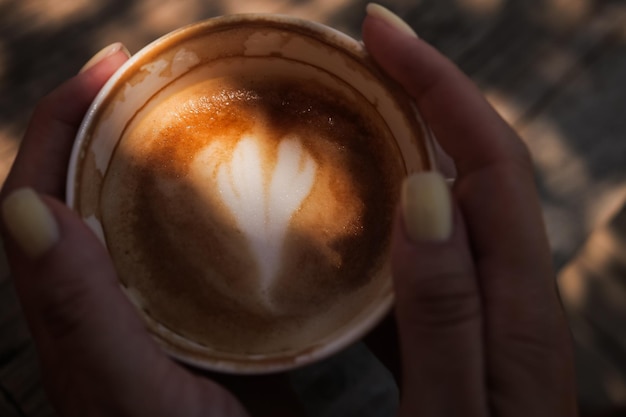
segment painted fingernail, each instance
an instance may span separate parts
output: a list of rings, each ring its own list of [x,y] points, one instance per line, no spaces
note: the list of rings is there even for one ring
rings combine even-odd
[[[452,233],[452,206],[449,186],[441,174],[434,172],[423,172],[414,174],[405,179],[402,187],[401,202],[402,213],[407,234],[413,242],[432,241],[446,241]]]
[[[386,8],[376,3],[369,3],[366,7],[366,11],[368,15],[379,19],[384,21],[389,25],[406,34],[411,36],[417,38],[418,36],[414,30],[402,19],[397,15],[392,12]]]
[[[114,54],[120,51],[123,51],[130,58],[130,53],[126,47],[120,42],[117,42],[107,46],[94,55],[81,69],[79,72],[80,73],[84,72],[95,65],[101,61],[105,58]]]
[[[2,205],[2,212],[3,220],[8,231],[22,251],[32,258],[37,258],[52,248],[60,239],[59,229],[55,218],[48,208],[32,188],[22,188],[11,193],[4,201]]]

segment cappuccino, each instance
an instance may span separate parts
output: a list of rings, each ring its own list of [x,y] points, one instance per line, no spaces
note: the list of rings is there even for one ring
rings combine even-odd
[[[186,339],[218,351],[240,354],[266,354],[309,344],[354,318],[364,303],[388,285],[388,276],[382,273],[387,259],[392,217],[403,175],[401,156],[387,126],[371,104],[357,92],[332,77],[310,77],[306,69],[288,71],[280,58],[225,59],[209,68],[202,66],[165,88],[135,115],[117,146],[104,179],[101,197],[102,224],[108,247],[127,292],[152,320]]]
[[[67,200],[102,241],[110,253],[119,276],[121,286],[160,345],[173,357],[202,368],[238,373],[260,373],[290,369],[324,358],[359,339],[390,310],[393,299],[388,251],[393,213],[403,176],[432,168],[432,145],[427,127],[421,122],[409,97],[373,64],[362,44],[321,24],[278,15],[233,15],[207,20],[170,33],[137,53],[112,76],[88,111],[76,139],[68,171]]]

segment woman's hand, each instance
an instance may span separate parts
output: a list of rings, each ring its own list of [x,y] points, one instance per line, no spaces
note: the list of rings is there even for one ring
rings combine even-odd
[[[76,76],[42,99],[35,111],[15,162],[1,194],[4,229],[5,244],[16,287],[39,354],[46,389],[58,412],[64,417],[105,416],[246,416],[246,412],[235,398],[220,386],[204,378],[194,376],[168,358],[151,339],[133,308],[119,289],[115,272],[107,252],[81,219],[63,204],[67,164],[78,127],[93,98],[113,72],[129,58],[121,44],[114,44],[97,56]]]
[[[364,43],[378,64],[413,96],[421,113],[447,154],[454,160],[458,174],[451,192],[441,175],[434,173],[418,174],[406,180],[403,188],[402,206],[395,225],[393,261],[403,378],[400,415],[429,417],[450,416],[478,417],[547,416],[576,416],[575,383],[570,335],[559,299],[529,153],[521,140],[483,98],[478,89],[453,64],[422,40],[399,18],[377,5],[370,5],[363,29]]]

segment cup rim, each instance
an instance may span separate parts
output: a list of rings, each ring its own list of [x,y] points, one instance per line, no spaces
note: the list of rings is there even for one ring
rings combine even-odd
[[[97,119],[100,109],[124,77],[138,62],[164,44],[175,42],[176,38],[187,38],[189,32],[201,34],[214,27],[234,25],[242,23],[262,23],[287,24],[293,31],[307,32],[315,38],[336,48],[360,61],[367,61],[369,56],[363,43],[340,31],[324,24],[288,15],[268,13],[245,13],[219,16],[187,25],[168,33],[149,43],[131,57],[108,79],[91,104],[82,121],[76,136],[69,162],[66,183],[66,203],[71,209],[76,210],[76,188],[78,174],[90,128]],[[180,361],[201,369],[238,374],[268,374],[293,369],[314,363],[329,357],[357,341],[379,324],[386,315],[391,311],[395,297],[390,283],[388,294],[380,299],[375,308],[370,308],[368,314],[358,318],[355,324],[345,328],[338,337],[324,341],[300,354],[290,352],[288,356],[272,355],[268,361],[251,361],[230,359],[220,360],[205,357],[198,359],[189,354],[181,353],[166,341],[152,331],[150,332],[167,354]],[[435,157],[432,132],[428,128],[411,99],[414,116],[422,131],[424,156],[430,169],[435,169]],[[151,322],[159,323],[150,317]]]

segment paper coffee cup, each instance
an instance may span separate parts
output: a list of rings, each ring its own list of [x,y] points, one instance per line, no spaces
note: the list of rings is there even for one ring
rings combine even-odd
[[[79,130],[70,163],[67,184],[67,204],[77,211],[108,248],[120,276],[120,284],[158,342],[172,357],[201,368],[234,373],[264,373],[291,369],[325,358],[359,339],[389,313],[393,300],[388,251],[390,221],[397,198],[393,194],[405,174],[433,169],[432,139],[409,97],[374,64],[361,43],[333,29],[319,24],[282,15],[227,15],[188,26],[164,36],[138,52],[111,77],[92,104]],[[352,190],[367,190],[368,180],[373,183],[365,204],[351,197]],[[319,133],[343,142],[334,147],[315,137]],[[384,132],[371,137],[378,143],[371,146],[363,136],[365,132]],[[379,163],[363,163],[355,149],[364,149],[364,155]],[[345,177],[347,185],[340,192],[331,188]],[[275,145],[258,145],[271,140],[274,133],[280,136]],[[375,204],[381,208],[380,220],[370,212]],[[343,278],[359,280],[359,284],[342,283]],[[347,167],[330,165],[345,158]],[[376,192],[391,201],[380,204]],[[326,206],[335,207],[333,213],[324,214]],[[384,172],[394,173],[388,183]]]

